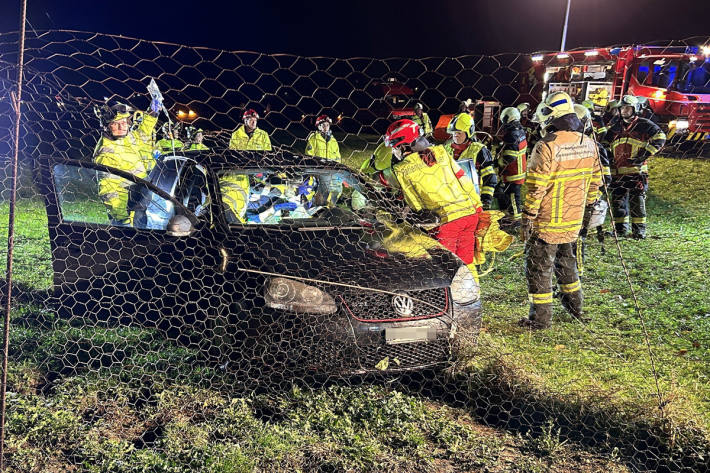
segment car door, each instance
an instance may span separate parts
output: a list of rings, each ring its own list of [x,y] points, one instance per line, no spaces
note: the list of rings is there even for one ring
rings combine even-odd
[[[168,307],[164,294],[168,286],[196,288],[200,281],[193,281],[196,251],[186,252],[187,248],[198,246],[200,227],[205,225],[178,200],[154,185],[119,170],[88,162],[46,157],[38,161],[38,179],[46,206],[54,276],[54,285],[62,316],[100,323],[140,323],[159,326],[173,326],[171,320],[177,313],[174,307]],[[194,228],[189,236],[171,230],[171,217],[177,215],[188,220]],[[164,219],[120,221],[118,217],[128,216],[130,220],[147,208],[154,212],[163,212]],[[186,293],[183,299],[189,299],[192,294]]]

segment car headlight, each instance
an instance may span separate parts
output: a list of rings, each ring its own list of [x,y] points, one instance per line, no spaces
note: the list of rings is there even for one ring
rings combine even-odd
[[[468,268],[463,264],[457,271],[450,286],[451,296],[454,302],[461,305],[465,305],[470,304],[478,300],[480,296],[480,287],[474,276]]]
[[[296,312],[323,314],[330,314],[336,312],[337,308],[334,300],[330,295],[316,287],[304,284],[298,281],[279,277],[268,280],[265,290],[265,300],[268,307]]]

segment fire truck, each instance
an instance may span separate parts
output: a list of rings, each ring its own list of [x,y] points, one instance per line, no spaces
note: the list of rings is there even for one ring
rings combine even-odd
[[[708,144],[710,139],[710,46],[693,47],[659,46],[628,46],[611,48],[583,49],[563,52],[534,54],[530,58],[529,68],[522,74],[521,100],[536,104],[548,94],[557,91],[566,91],[578,103],[591,99],[600,110],[610,101],[619,99],[626,94],[646,98],[655,121],[665,129],[670,144],[681,144],[693,141],[697,144]]]

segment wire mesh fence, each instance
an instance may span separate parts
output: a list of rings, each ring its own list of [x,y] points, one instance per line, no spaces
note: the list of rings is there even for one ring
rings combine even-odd
[[[26,37],[8,372],[4,461],[10,471],[706,471],[710,460],[708,357],[710,310],[705,284],[710,236],[709,201],[704,178],[710,170],[710,51],[707,37],[650,46],[587,49],[563,53],[407,59],[318,58],[225,51],[83,32],[47,31]],[[578,142],[593,151],[588,165],[544,171],[543,155],[566,129],[557,121],[542,136],[532,113],[539,102],[562,90],[595,112],[595,134]],[[3,252],[6,248],[17,67],[17,34],[0,34],[0,140]],[[599,185],[610,210],[585,238],[543,239],[539,225],[524,244],[518,228],[551,207],[552,235],[582,227],[581,211]],[[406,156],[394,155],[381,138],[395,119],[417,120],[422,135]],[[510,124],[500,122],[507,107],[516,107],[525,137],[509,145]],[[632,104],[633,117],[618,117],[609,103],[626,95],[648,98]],[[443,229],[468,221],[454,232],[469,238],[453,248]],[[147,90],[153,79],[164,107]],[[604,166],[613,174],[604,187],[601,176]],[[603,163],[593,138],[610,160]]]

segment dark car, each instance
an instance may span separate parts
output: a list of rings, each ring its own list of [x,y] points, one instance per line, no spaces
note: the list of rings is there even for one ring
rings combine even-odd
[[[337,163],[285,154],[193,152],[162,158],[145,181],[118,170],[88,162],[51,158],[40,159],[40,174],[47,207],[55,283],[62,315],[103,324],[138,324],[155,327],[181,343],[198,347],[210,357],[233,367],[252,359],[268,365],[297,362],[299,368],[338,373],[417,369],[445,362],[462,330],[475,332],[479,326],[481,306],[478,284],[462,261],[420,230],[400,217],[402,209],[368,183],[361,175]],[[120,191],[133,222],[116,226],[109,217],[105,187],[107,182]]]

